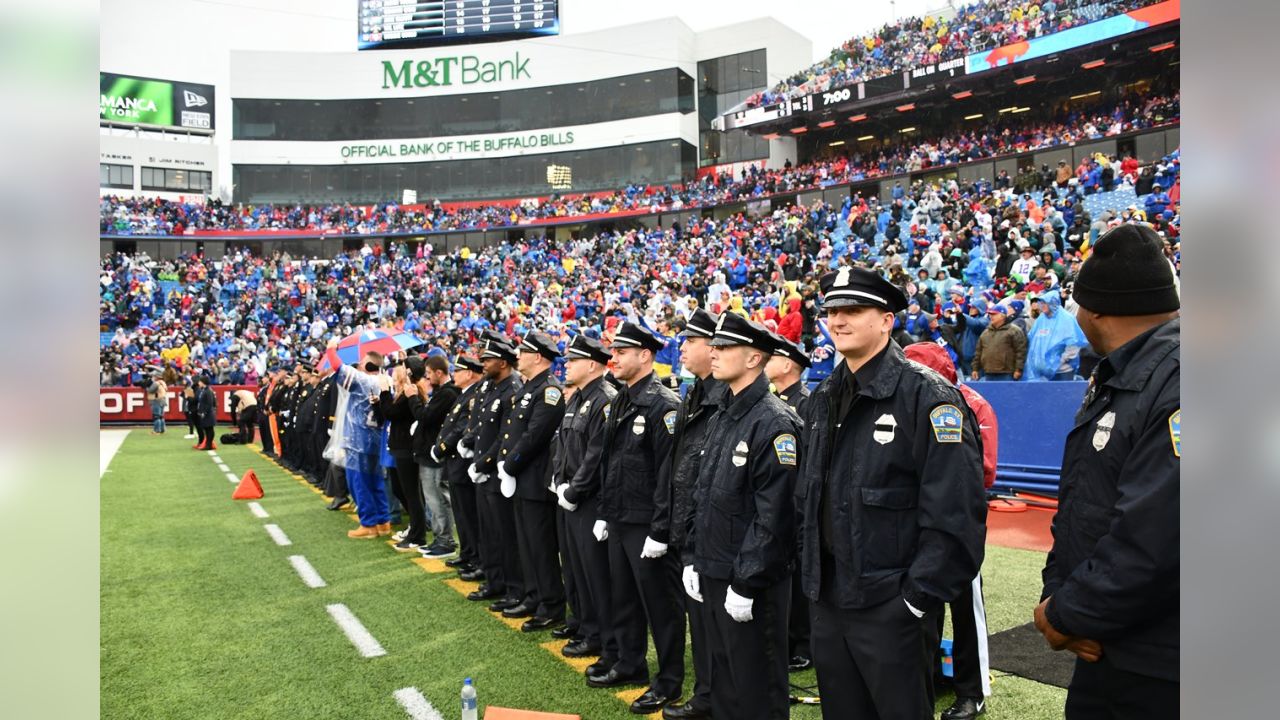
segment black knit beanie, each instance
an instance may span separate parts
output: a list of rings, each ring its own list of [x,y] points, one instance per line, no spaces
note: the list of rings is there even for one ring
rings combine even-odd
[[[1083,308],[1104,315],[1130,316],[1159,314],[1179,310],[1180,302],[1171,265],[1163,253],[1163,241],[1155,231],[1144,225],[1124,224],[1108,232],[1097,240],[1088,259],[1083,263],[1073,287],[1073,298]]]

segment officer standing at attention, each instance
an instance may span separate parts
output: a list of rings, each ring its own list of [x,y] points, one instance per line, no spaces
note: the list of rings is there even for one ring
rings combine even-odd
[[[1064,709],[1067,720],[1177,717],[1179,710],[1179,658],[1180,340],[1179,297],[1172,268],[1163,254],[1161,238],[1147,226],[1123,225],[1100,237],[1080,271],[1074,287],[1078,323],[1100,359],[1064,449],[1059,508],[1052,524],[1054,543],[1044,568],[1042,601],[1034,610],[1034,622],[1054,650],[1067,649],[1078,656]]]
[[[665,346],[665,341],[635,323],[624,322],[612,340],[614,374],[626,387],[620,391],[611,406],[606,433],[606,456],[594,535],[599,540],[608,542],[615,630],[619,644],[619,660],[608,672],[587,675],[587,684],[593,688],[648,683],[646,620],[655,642],[659,668],[656,678],[630,708],[634,714],[652,714],[681,696],[684,676],[685,627],[680,591],[680,562],[651,534],[658,503],[666,502],[657,491],[657,479],[668,472],[678,404],[677,395],[661,384],[653,372],[654,354]]]
[[[504,611],[506,617],[532,617],[522,625],[522,632],[534,632],[563,624],[565,616],[565,594],[558,554],[556,531],[556,496],[549,491],[551,443],[565,412],[563,386],[551,372],[552,361],[561,357],[556,344],[544,333],[535,331],[527,334],[519,346],[519,371],[526,379],[517,403],[506,420],[497,469],[502,497],[514,498],[515,531],[518,555],[527,592],[523,604]]]
[[[567,657],[601,657],[589,670],[604,675],[618,660],[618,647],[612,628],[610,573],[607,545],[596,541],[591,532],[598,514],[598,497],[609,407],[618,393],[604,376],[612,354],[597,340],[579,333],[566,348],[566,387],[572,390],[554,445],[553,480],[560,508],[565,539],[562,550],[567,586],[573,586],[573,613],[579,624],[571,640],[560,652]]]
[[[692,560],[684,557],[690,516],[692,512],[694,487],[709,420],[717,410],[725,390],[723,383],[712,377],[711,342],[718,320],[715,316],[699,308],[692,313],[685,326],[685,339],[680,348],[680,365],[695,376],[695,381],[682,400],[676,424],[670,473],[659,479],[659,492],[668,498],[660,506],[665,512],[655,520],[655,540],[669,542],[671,551],[688,563]],[[705,605],[682,593],[689,620],[689,628],[695,674],[693,696],[684,705],[669,705],[663,709],[663,717],[669,720],[688,720],[711,717],[711,653],[713,646],[707,632],[710,615]]]
[[[902,349],[890,338],[896,313],[906,308],[905,294],[872,270],[849,267],[824,275],[820,281],[829,334],[845,361],[814,391],[805,409],[804,455],[795,494],[800,520],[800,561],[804,594],[810,599],[811,645],[826,720],[932,719],[934,710],[933,664],[939,639],[934,615],[976,577],[983,558],[986,504],[982,488],[982,455],[977,423],[957,389],[933,371],[905,360]]]
[[[458,570],[461,578],[470,581],[483,579],[479,548],[480,536],[475,485],[468,476],[467,471],[470,461],[458,453],[457,445],[465,433],[484,386],[482,381],[483,365],[473,357],[458,355],[454,363],[453,382],[461,392],[448,413],[431,450],[431,459],[442,464],[444,480],[450,491],[449,496],[459,540],[458,558],[446,560],[445,564]]]
[[[787,628],[795,528],[793,497],[799,462],[799,417],[772,392],[763,371],[776,345],[765,328],[729,312],[721,314],[712,344],[712,375],[727,387],[718,412],[710,421],[696,481],[686,556],[684,583],[688,596],[708,606],[713,718],[785,720],[789,717],[788,650]]]
[[[802,380],[803,372],[811,366],[810,357],[797,345],[775,333],[769,333],[774,342],[773,353],[765,367],[765,373],[779,398],[801,417],[811,393]],[[808,604],[802,592],[800,572],[795,572],[792,577],[792,589],[790,611],[788,622],[789,654],[788,670],[793,672],[808,669],[812,664],[809,640],[810,632]]]

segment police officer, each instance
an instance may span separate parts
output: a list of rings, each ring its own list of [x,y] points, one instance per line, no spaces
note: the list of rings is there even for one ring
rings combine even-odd
[[[315,471],[318,487],[326,488],[331,468],[328,460],[324,457],[323,452],[328,442],[334,419],[335,376],[330,368],[317,372],[320,379],[315,388],[315,408],[309,433],[313,456],[316,464]]]
[[[459,540],[458,557],[444,562],[448,566],[456,568],[462,578],[471,581],[483,579],[483,572],[480,557],[480,534],[475,486],[467,474],[470,460],[458,454],[457,445],[465,433],[483,388],[483,366],[477,359],[460,354],[455,360],[452,378],[460,393],[449,411],[432,448],[431,458],[442,463],[444,479],[450,490],[450,498]]]
[[[506,420],[497,469],[502,496],[513,499],[518,556],[527,592],[522,604],[504,611],[506,617],[531,617],[521,626],[523,632],[534,632],[563,624],[565,615],[565,597],[556,536],[556,498],[548,489],[552,439],[560,424],[565,410],[563,386],[551,372],[552,361],[561,358],[556,344],[546,334],[536,331],[526,334],[519,346],[519,371],[526,379],[517,403]]]
[[[721,314],[712,344],[712,375],[727,387],[718,412],[711,420],[698,470],[686,555],[693,559],[682,571],[686,594],[707,606],[711,659],[712,715],[718,718],[786,720],[789,716],[787,633],[795,521],[793,495],[799,463],[799,419],[785,403],[771,393],[763,370],[776,345],[766,329],[733,313]]]
[[[495,600],[488,608],[493,612],[499,612],[522,605],[526,595],[516,548],[515,523],[512,502],[501,495],[498,482],[492,480],[496,475],[505,421],[521,391],[522,383],[513,369],[516,361],[516,349],[502,340],[489,339],[481,358],[489,385],[482,404],[476,411],[476,420],[460,443],[474,455],[467,474],[476,485],[482,548],[481,554],[486,582],[467,597],[474,601]]]
[[[257,398],[259,434],[265,456],[272,457],[277,455],[278,449],[275,444],[271,427],[272,421],[272,414],[269,402],[273,396],[282,374],[279,368],[272,365],[268,370],[257,392]]]
[[[661,477],[659,491],[666,499],[659,506],[664,512],[655,519],[654,539],[671,544],[670,551],[687,562],[685,556],[689,517],[692,511],[692,496],[709,420],[719,407],[725,386],[711,375],[711,342],[718,318],[700,308],[694,311],[685,325],[685,337],[680,349],[680,364],[696,377],[691,387],[682,400],[677,418],[670,473]],[[693,694],[687,703],[663,707],[663,717],[669,720],[711,717],[711,641],[707,634],[709,614],[705,605],[682,593],[687,612],[695,675]]]
[[[801,376],[811,365],[810,357],[797,345],[775,333],[770,333],[774,345],[773,352],[765,367],[765,373],[779,398],[801,417],[811,394]],[[793,573],[790,612],[788,622],[789,670],[794,672],[808,669],[812,664],[809,642],[810,628],[807,600],[803,596],[800,573]]]
[[[1066,649],[1078,655],[1064,710],[1068,720],[1176,717],[1179,710],[1179,615],[1180,339],[1179,298],[1172,268],[1163,255],[1161,238],[1147,226],[1123,225],[1100,237],[1081,269],[1074,287],[1080,326],[1094,350],[1103,356],[1092,374],[1087,394],[1064,447],[1059,507],[1052,526],[1054,543],[1044,568],[1042,601],[1034,611],[1035,624],[1055,650]]]
[[[651,685],[631,706],[632,713],[649,715],[681,696],[684,673],[684,616],[680,594],[679,560],[667,552],[667,545],[651,537],[657,504],[665,501],[657,491],[657,478],[668,472],[678,404],[676,394],[659,382],[653,371],[654,355],[665,346],[665,341],[635,323],[624,322],[613,338],[613,375],[626,386],[611,403],[606,431],[606,459],[594,534],[598,540],[608,541],[615,632],[619,643],[619,660],[604,673],[588,673],[587,684],[595,688],[648,683],[646,621],[655,641],[659,672]]]
[[[937,373],[905,360],[901,348],[890,339],[896,313],[907,306],[904,294],[873,271],[849,266],[820,278],[828,331],[844,362],[815,389],[805,409],[804,455],[795,494],[800,518],[800,560],[804,593],[810,601],[811,644],[825,719],[933,718],[933,665],[938,639],[934,615],[977,575],[983,555],[986,506],[982,489],[982,456],[977,424],[957,390]]]
[[[572,391],[554,444],[553,481],[561,514],[564,537],[562,552],[567,586],[575,590],[569,597],[578,626],[572,640],[560,651],[567,657],[600,657],[593,669],[599,674],[606,672],[618,660],[618,645],[612,629],[610,576],[607,545],[597,542],[591,531],[598,514],[601,461],[603,456],[609,407],[618,392],[603,378],[612,354],[597,340],[579,333],[566,348],[566,389]]]

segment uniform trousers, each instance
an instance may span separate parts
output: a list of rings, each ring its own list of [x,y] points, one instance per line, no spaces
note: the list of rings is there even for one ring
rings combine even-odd
[[[512,502],[498,493],[481,486],[475,490],[479,514],[480,546],[481,563],[488,587],[503,593],[506,598],[521,602],[526,598],[516,545],[515,523]],[[486,482],[498,482],[491,479]]]
[[[571,551],[565,560],[566,574],[571,574],[579,600],[572,610],[579,621],[578,637],[591,646],[601,648],[601,664],[611,667],[619,660],[618,639],[614,631],[612,593],[608,542],[597,542],[592,531],[595,523],[597,502],[595,498],[589,498],[581,501],[574,512],[562,511]]]
[[[648,674],[646,622],[653,637],[658,659],[658,674],[651,684],[652,690],[671,698],[679,697],[682,693],[684,674],[685,617],[680,595],[683,591],[680,563],[671,552],[653,560],[639,557],[649,530],[647,525],[610,521],[608,538],[614,629],[618,639],[620,655],[616,668],[621,675]]]
[[[469,461],[458,458],[450,458],[445,461],[444,470],[450,490],[449,496],[460,546],[458,557],[472,567],[480,567],[480,536],[477,502],[478,490],[467,475],[466,471]]]
[[[969,698],[980,699],[991,695],[987,626],[980,574],[949,605],[952,617],[953,635],[952,653],[953,684],[957,698]],[[940,637],[943,629],[944,615],[938,612],[936,621]]]
[[[735,621],[724,608],[729,582],[704,576],[700,577],[700,590],[704,601],[711,660],[710,664],[711,708],[713,717],[740,720],[787,720],[790,716],[787,621],[791,589],[790,578],[757,592],[752,605],[752,619],[746,622]]]
[[[526,588],[526,601],[537,617],[563,620],[565,613],[565,593],[561,573],[556,535],[555,502],[528,499],[517,496],[513,499],[518,555]]]
[[[1103,643],[1103,656],[1097,663],[1091,663],[1077,659],[1072,679],[1069,686],[1065,707],[1065,720],[1145,720],[1149,718],[1175,718],[1179,716],[1180,683],[1146,676],[1116,668],[1107,657]]]

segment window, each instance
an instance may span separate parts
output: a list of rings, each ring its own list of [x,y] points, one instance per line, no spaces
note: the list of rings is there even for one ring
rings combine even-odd
[[[211,172],[181,169],[145,167],[141,169],[141,190],[180,192],[193,192],[203,194],[211,194]]]
[[[134,188],[134,177],[133,166],[125,165],[100,163],[100,187],[131,190]]]

